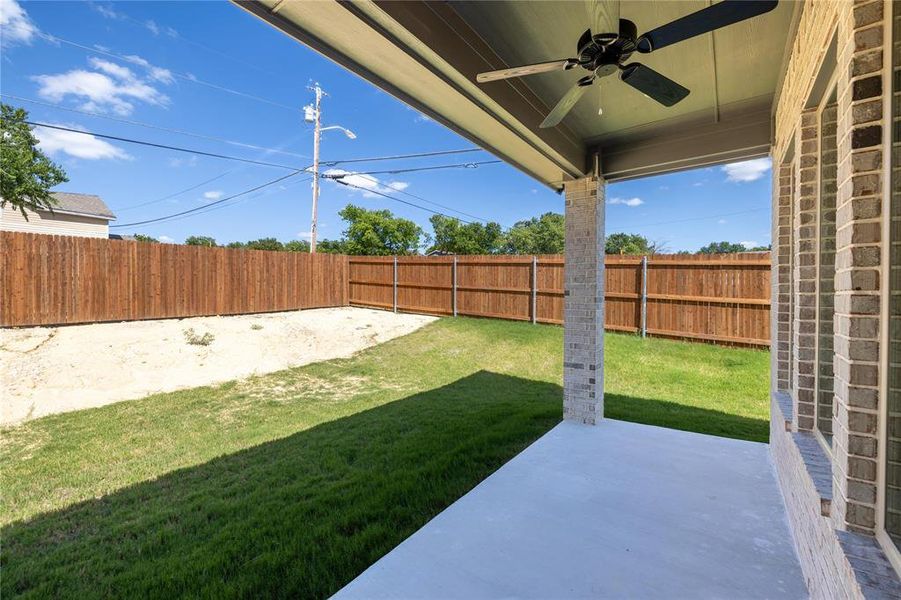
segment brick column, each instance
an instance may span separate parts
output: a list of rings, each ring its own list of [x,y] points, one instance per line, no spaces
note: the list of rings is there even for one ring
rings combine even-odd
[[[814,426],[815,396],[817,305],[817,223],[818,201],[818,157],[819,153],[817,119],[816,110],[802,112],[800,129],[796,147],[800,149],[797,160],[795,209],[793,216],[795,236],[793,247],[794,294],[792,375],[793,379],[792,396],[798,430],[812,430]]]
[[[565,256],[564,279],[564,419],[595,425],[603,416],[604,256],[604,182],[596,178],[584,178],[565,183]]]
[[[774,179],[773,209],[772,294],[774,305],[772,312],[773,331],[771,336],[772,376],[772,386],[774,390],[787,391],[791,389],[792,375],[791,345],[792,325],[792,296],[793,292],[792,273],[792,242],[793,238],[792,217],[794,186],[792,163],[780,166]],[[784,415],[791,419],[793,415]]]
[[[883,115],[883,91],[891,88],[882,75],[884,29],[891,24],[884,18],[884,0],[856,4],[853,9],[841,12],[838,35],[838,180],[836,227],[835,328],[835,388],[833,422],[833,516],[837,527],[872,534],[875,527],[876,484],[879,460],[877,440],[881,377],[880,356],[880,302],[882,235],[882,171],[884,167],[881,145],[888,128]]]

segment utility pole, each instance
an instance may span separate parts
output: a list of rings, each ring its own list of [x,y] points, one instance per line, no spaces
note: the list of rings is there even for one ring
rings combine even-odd
[[[310,245],[310,253],[316,253],[317,231],[317,215],[319,192],[319,158],[321,131],[321,101],[323,92],[317,82],[313,88],[315,94],[314,117],[315,117],[314,126],[313,178],[312,187],[312,219]]]
[[[312,218],[310,244],[310,253],[316,253],[317,231],[317,214],[319,195],[319,162],[321,135],[325,130],[340,129],[351,141],[357,137],[352,131],[337,125],[322,128],[321,123],[321,102],[323,96],[327,95],[317,83],[307,88],[315,92],[315,103],[305,107],[305,121],[314,123],[314,136],[312,198]]]

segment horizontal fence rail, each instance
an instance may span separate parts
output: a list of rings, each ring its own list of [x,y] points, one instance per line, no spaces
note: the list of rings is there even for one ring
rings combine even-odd
[[[605,327],[609,330],[741,345],[765,346],[769,345],[770,295],[770,256],[764,252],[709,256],[657,255],[646,257],[607,256],[605,263]],[[438,315],[465,315],[561,324],[563,312],[563,257],[559,255],[534,256],[378,257],[349,257],[349,298],[352,305]]]
[[[47,325],[267,312],[348,305],[348,265],[346,256],[336,255],[242,250],[23,233],[0,232],[0,326]]]

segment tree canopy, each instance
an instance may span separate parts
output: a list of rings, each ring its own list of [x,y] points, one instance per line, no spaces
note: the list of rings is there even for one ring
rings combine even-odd
[[[540,216],[517,222],[506,233],[502,249],[502,253],[515,254],[558,254],[563,252],[564,242],[564,215],[557,213],[548,212]]]
[[[305,240],[291,240],[283,244],[283,250],[289,252],[310,252],[310,243]]]
[[[217,245],[216,241],[214,238],[207,236],[190,236],[185,239],[185,245],[197,246],[216,247]]]
[[[250,241],[245,244],[243,248],[257,250],[280,251],[284,250],[284,243],[273,237],[268,237]]]
[[[458,219],[437,214],[430,218],[434,233],[433,242],[427,252],[437,251],[449,254],[474,255],[485,254],[495,254],[501,251],[504,238],[500,224],[492,221],[486,224],[478,223],[464,223]]]
[[[349,204],[337,214],[347,223],[347,228],[344,232],[344,252],[353,255],[403,255],[414,254],[420,249],[423,231],[414,221],[394,216],[389,210],[370,210]]]
[[[646,237],[638,234],[614,233],[607,236],[605,242],[605,253],[609,255],[651,255],[661,252],[660,244],[649,241]]]
[[[698,254],[719,254],[762,251],[770,250],[770,246],[757,246],[749,248],[740,243],[723,241],[721,242],[712,242],[698,250]]]
[[[154,243],[159,243],[159,240],[155,238],[148,235],[142,234],[137,234],[137,233],[133,235],[134,240],[139,242]]]
[[[28,220],[27,210],[52,210],[55,202],[50,193],[52,187],[67,182],[68,178],[62,168],[48,158],[38,147],[38,141],[27,123],[28,113],[23,109],[0,103],[0,186],[0,207],[10,204],[21,212],[24,217]]]

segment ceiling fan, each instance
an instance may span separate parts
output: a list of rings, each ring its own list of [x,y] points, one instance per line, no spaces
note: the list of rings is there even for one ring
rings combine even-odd
[[[705,33],[767,13],[777,6],[779,0],[724,0],[638,36],[636,25],[631,21],[618,18],[619,0],[608,0],[598,18],[607,32],[593,34],[588,28],[578,40],[576,57],[538,63],[481,73],[476,76],[477,83],[482,83],[534,74],[580,67],[588,71],[558,102],[541,124],[541,128],[555,127],[564,118],[596,80],[619,72],[622,81],[668,108],[681,101],[690,93],[688,89],[647,66],[635,62],[624,64],[635,51],[645,54]],[[618,25],[618,33],[608,32]],[[595,4],[596,12],[601,5],[601,0]]]

